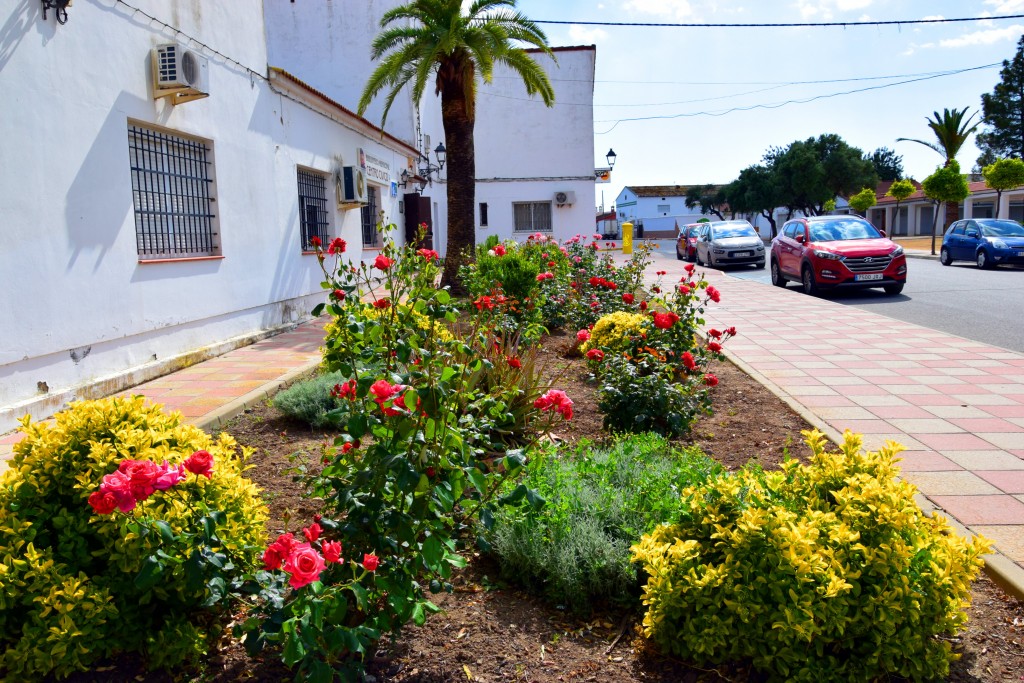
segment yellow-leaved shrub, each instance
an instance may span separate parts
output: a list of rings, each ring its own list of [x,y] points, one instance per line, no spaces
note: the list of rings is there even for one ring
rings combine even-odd
[[[217,634],[217,614],[203,606],[209,593],[206,584],[186,581],[186,561],[192,549],[179,537],[174,546],[119,513],[96,516],[86,499],[124,458],[177,465],[197,450],[207,450],[215,459],[212,479],[191,475],[172,492],[160,492],[139,503],[130,516],[144,516],[165,521],[176,537],[195,516],[196,507],[225,513],[224,522],[215,528],[222,548],[241,570],[254,569],[265,537],[267,511],[254,484],[243,476],[249,452],[224,433],[217,440],[139,397],[77,402],[49,423],[31,423],[27,416],[21,429],[26,437],[16,445],[10,468],[0,478],[0,679],[5,680],[37,680],[47,675],[62,677],[119,652],[140,652],[153,667],[171,665],[206,652],[209,637]],[[180,558],[152,589],[136,589],[135,580],[145,559],[160,549]]]
[[[838,452],[827,452],[822,433],[803,432],[814,454],[807,466],[789,460],[777,473],[750,468],[683,491],[683,511],[677,523],[660,527],[632,548],[648,577],[644,592],[644,631],[661,649],[703,665],[749,658],[774,681],[871,681],[893,676],[916,681],[932,680],[946,674],[954,657],[949,640],[964,624],[971,582],[977,577],[990,543],[979,537],[964,539],[953,533],[944,517],[925,515],[914,502],[915,486],[897,479],[895,457],[902,447],[891,442],[877,452],[862,452],[862,437],[847,432]]]
[[[632,348],[645,330],[645,323],[648,317],[640,313],[633,313],[626,311],[617,311],[601,317],[593,326],[590,339],[580,347],[583,352],[596,348],[615,353],[626,352]]]

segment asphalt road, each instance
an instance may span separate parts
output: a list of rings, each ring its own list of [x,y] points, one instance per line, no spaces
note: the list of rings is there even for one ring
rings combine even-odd
[[[971,263],[959,262],[947,267],[940,264],[937,260],[910,258],[908,262],[908,282],[901,295],[889,296],[879,289],[871,289],[836,292],[828,295],[831,300],[841,304],[860,307],[889,317],[1024,353],[1024,266],[1003,266],[990,270],[979,270]],[[758,281],[770,286],[770,270],[747,267],[733,267],[724,270],[731,276]],[[674,242],[664,239],[659,246],[660,253],[675,259]],[[797,288],[797,283],[789,283],[790,288]]]

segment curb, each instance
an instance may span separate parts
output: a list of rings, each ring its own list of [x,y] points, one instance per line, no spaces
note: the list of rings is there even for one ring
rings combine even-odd
[[[907,258],[911,258],[931,260],[939,260],[939,256],[935,255],[925,252],[920,252],[916,253],[907,251],[905,254]]]
[[[191,424],[210,432],[223,426],[233,418],[262,401],[273,396],[280,391],[308,375],[312,374],[320,364],[320,359],[310,362],[274,379],[238,398],[202,416]]]
[[[726,348],[723,353],[731,362],[762,385],[815,428],[822,432],[835,444],[842,443],[842,435],[764,376],[736,357]],[[985,573],[995,583],[1007,593],[1020,600],[1024,600],[1024,569],[995,549],[993,553],[983,556]],[[944,511],[918,492],[913,499],[925,514],[931,516]],[[955,532],[962,537],[969,538],[976,535],[954,519],[945,516],[946,521]]]

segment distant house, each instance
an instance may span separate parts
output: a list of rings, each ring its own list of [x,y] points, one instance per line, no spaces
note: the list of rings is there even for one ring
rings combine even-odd
[[[883,181],[876,189],[877,205],[868,210],[866,217],[877,227],[894,236],[912,236],[931,235],[936,224],[942,224],[944,210],[930,199],[925,197],[920,183],[912,181],[917,191],[900,203],[899,216],[895,212],[896,200],[885,195],[892,183]],[[997,193],[982,182],[969,182],[970,194],[960,206],[960,218],[990,218],[996,216]],[[999,217],[1020,221],[1024,221],[1024,186],[1002,193]]]
[[[611,238],[619,238],[619,225],[616,211],[612,210],[613,211],[597,214],[596,219],[596,233]]]
[[[710,218],[716,220],[715,216],[706,216],[694,209],[687,208],[685,204],[686,194],[691,186],[672,185],[658,186],[625,186],[617,197],[615,202],[617,215],[620,224],[628,221],[634,224],[634,234],[638,237],[657,238],[676,237],[676,227],[695,222],[702,218]]]

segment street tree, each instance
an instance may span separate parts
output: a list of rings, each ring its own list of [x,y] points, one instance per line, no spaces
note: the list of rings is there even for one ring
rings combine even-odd
[[[727,202],[725,193],[722,187],[710,184],[702,186],[692,186],[688,188],[685,200],[685,206],[690,209],[699,208],[702,215],[715,215],[720,220],[725,220],[720,208]]]
[[[940,167],[923,181],[922,185],[925,196],[937,202],[944,204],[946,208],[947,226],[952,222],[948,220],[951,206],[958,207],[959,203],[970,194],[969,186],[965,177],[961,174],[959,163],[952,159],[947,165]],[[931,251],[933,256],[936,252],[935,248],[937,231],[933,222],[932,230]]]
[[[982,114],[981,123],[985,126],[977,137],[977,144],[982,153],[977,164],[983,168],[999,158],[1024,158],[1024,35],[1017,44],[1017,51],[1012,60],[1004,60],[1000,74],[1000,82],[996,84],[992,92],[981,95],[982,103]]]
[[[898,155],[894,150],[886,147],[881,147],[872,152],[869,158],[881,182],[882,181],[894,181],[902,178],[904,173],[902,156]]]
[[[877,197],[874,189],[867,187],[849,198],[848,202],[850,207],[854,209],[859,215],[864,215],[867,210],[877,204]]]
[[[944,164],[947,168],[954,162],[956,156],[971,134],[975,132],[980,124],[970,125],[977,112],[965,119],[969,108],[959,109],[944,109],[941,117],[937,111],[933,113],[933,118],[926,118],[928,125],[935,137],[935,141],[927,141],[918,139],[898,138],[897,141],[911,141],[925,146],[935,151],[945,158]],[[951,207],[947,205],[945,227],[958,219],[959,215],[959,207],[955,204]]]
[[[764,217],[770,223],[770,238],[777,236],[777,225],[773,210],[783,204],[776,180],[771,169],[764,165],[753,165],[742,170],[738,178],[725,188],[725,193],[728,198],[730,208],[739,213],[756,213]]]
[[[793,142],[783,150],[775,149],[769,150],[765,157],[776,178],[783,204],[792,211],[798,210],[808,215],[818,215],[824,212],[825,202],[838,196],[849,196],[864,187],[875,187],[879,180],[872,163],[860,149],[851,146],[836,134],[825,134],[815,138]]]
[[[995,217],[999,218],[999,209],[1003,191],[1016,188],[1024,184],[1024,161],[1018,158],[999,159],[992,164],[983,168],[983,176],[988,187],[997,191],[997,196]]]
[[[890,233],[895,234],[896,222],[899,220],[900,204],[915,192],[916,188],[911,180],[907,179],[903,179],[895,181],[891,184],[885,196],[891,197],[895,199],[896,203],[893,216],[893,226],[887,226]]]
[[[441,110],[447,154],[448,243],[441,284],[458,289],[457,274],[459,265],[472,258],[475,241],[475,147],[474,143],[475,103],[478,79],[490,83],[496,65],[508,66],[521,80],[529,96],[538,95],[547,106],[553,106],[555,96],[550,80],[540,65],[520,46],[525,43],[553,56],[545,35],[538,25],[516,10],[516,0],[474,0],[470,4],[458,0],[413,0],[385,12],[381,20],[381,31],[372,41],[371,56],[379,64],[366,83],[358,107],[358,113],[363,114],[376,95],[387,93],[380,125],[385,124],[390,107],[406,86],[411,84],[413,103],[420,103],[432,78],[435,92],[441,99]]]

